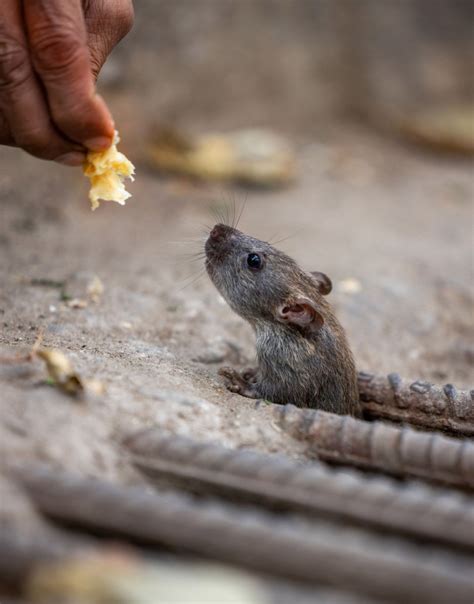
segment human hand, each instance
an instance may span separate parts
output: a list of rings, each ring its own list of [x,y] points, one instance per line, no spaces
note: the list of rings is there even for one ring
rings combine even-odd
[[[19,147],[37,157],[56,161],[69,165],[81,165],[88,150],[101,150],[109,147],[113,140],[114,124],[105,102],[95,92],[95,80],[110,51],[130,29],[133,21],[133,0],[20,0],[0,0],[0,144]]]

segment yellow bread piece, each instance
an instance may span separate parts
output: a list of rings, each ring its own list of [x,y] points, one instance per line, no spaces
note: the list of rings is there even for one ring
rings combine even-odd
[[[114,201],[121,205],[125,205],[125,201],[132,195],[125,188],[124,182],[125,178],[130,178],[133,182],[135,169],[133,164],[126,157],[126,156],[117,150],[117,145],[120,140],[118,132],[115,132],[113,144],[107,150],[99,152],[88,152],[83,168],[84,174],[90,179],[91,185],[89,196],[92,210],[95,210],[100,204],[99,200]]]

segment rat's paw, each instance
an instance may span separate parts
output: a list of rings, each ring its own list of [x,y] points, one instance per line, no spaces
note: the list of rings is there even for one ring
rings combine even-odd
[[[226,382],[226,387],[233,392],[240,392],[240,389],[244,388],[247,384],[246,382],[238,371],[230,367],[221,367],[218,372],[219,375],[225,378]]]
[[[226,386],[229,391],[240,394],[240,395],[251,398],[259,398],[255,388],[255,383],[246,380],[243,374],[250,370],[247,370],[241,374],[240,372],[230,367],[222,367],[218,372],[226,381]],[[252,379],[255,379],[255,374],[252,372]]]
[[[245,368],[241,373],[242,378],[247,382],[252,384],[256,384],[258,379],[258,367],[248,367],[250,368]]]

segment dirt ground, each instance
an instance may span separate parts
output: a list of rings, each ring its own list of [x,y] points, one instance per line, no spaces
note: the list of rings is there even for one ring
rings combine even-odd
[[[473,195],[472,165],[461,159],[428,155],[355,129],[342,129],[321,141],[296,141],[299,175],[294,187],[270,192],[205,185],[160,178],[140,165],[127,207],[106,203],[92,214],[87,199],[87,184],[79,171],[46,164],[10,149],[0,149],[0,356],[9,357],[29,351],[40,328],[44,329],[44,345],[60,348],[69,356],[81,376],[101,380],[107,393],[78,403],[45,383],[45,371],[42,362],[0,365],[0,463],[3,470],[17,463],[46,462],[84,474],[125,482],[137,480],[118,447],[124,435],[143,427],[158,426],[166,431],[263,451],[280,451],[299,458],[303,455],[302,446],[272,424],[269,406],[226,392],[216,372],[221,364],[250,363],[254,352],[251,329],[225,305],[203,272],[201,261],[193,263],[187,255],[199,251],[206,228],[215,222],[210,207],[246,203],[239,226],[260,239],[289,238],[277,244],[308,269],[327,272],[336,286],[329,298],[348,331],[359,369],[374,372],[398,372],[404,376],[464,386],[473,385],[473,259],[472,255]],[[84,299],[88,282],[97,274],[105,287],[101,300],[78,310],[67,306],[60,293]],[[18,503],[18,493],[2,488],[2,518],[13,520],[25,511]],[[64,282],[63,288],[42,280]]]

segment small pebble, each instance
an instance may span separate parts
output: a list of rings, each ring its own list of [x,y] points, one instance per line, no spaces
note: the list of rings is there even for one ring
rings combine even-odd
[[[352,278],[348,278],[338,282],[337,287],[339,291],[343,293],[354,294],[358,293],[362,290],[362,286],[360,282],[356,279]]]

